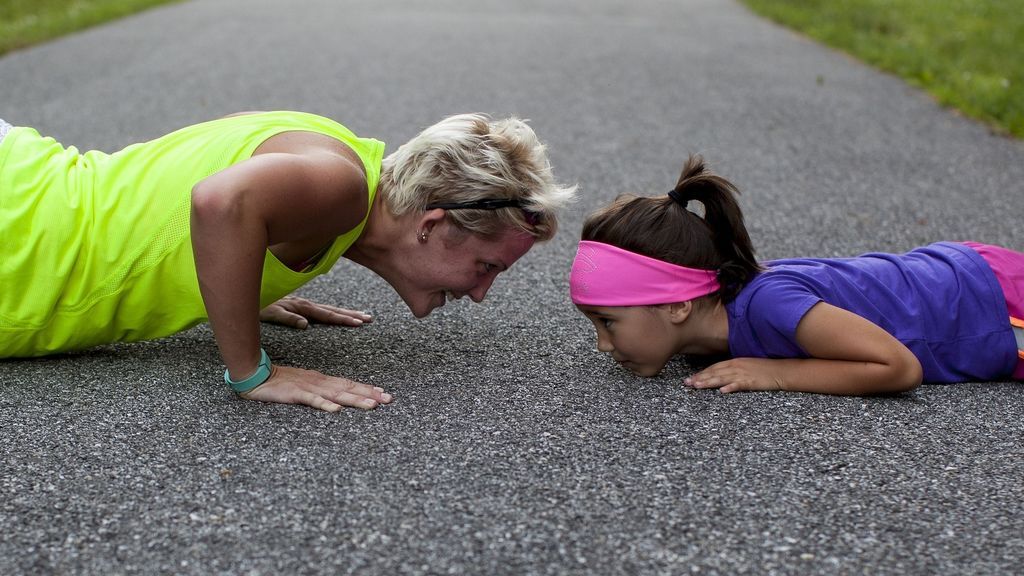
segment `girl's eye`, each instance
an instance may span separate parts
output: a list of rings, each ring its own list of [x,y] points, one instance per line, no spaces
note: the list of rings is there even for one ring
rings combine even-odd
[[[613,323],[613,320],[606,318],[600,318],[601,323],[603,324],[606,329],[609,329]]]

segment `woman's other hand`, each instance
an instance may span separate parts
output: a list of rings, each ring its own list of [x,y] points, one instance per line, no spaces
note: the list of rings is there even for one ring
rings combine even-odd
[[[356,327],[372,322],[372,316],[366,312],[345,309],[313,302],[302,298],[287,296],[264,308],[260,313],[260,321],[302,329],[308,328],[309,322]]]
[[[239,395],[245,399],[288,404],[302,404],[329,412],[337,412],[346,406],[364,409],[372,409],[392,401],[392,396],[381,389],[344,378],[328,376],[315,371],[291,367],[274,365],[269,379],[261,385],[250,391]]]

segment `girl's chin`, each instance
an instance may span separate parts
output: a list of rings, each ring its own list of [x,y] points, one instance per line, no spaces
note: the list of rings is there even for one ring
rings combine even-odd
[[[636,375],[642,377],[653,377],[660,373],[662,367],[656,367],[638,365],[628,361],[619,362],[620,365]]]

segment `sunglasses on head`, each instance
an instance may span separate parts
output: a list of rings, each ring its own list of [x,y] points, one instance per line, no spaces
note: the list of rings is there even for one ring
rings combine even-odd
[[[503,208],[519,208],[523,212],[526,222],[532,226],[537,224],[540,219],[540,214],[523,208],[522,202],[518,199],[508,199],[487,198],[478,200],[465,202],[440,202],[430,204],[425,207],[426,210],[437,209],[453,210],[464,209],[496,210]]]

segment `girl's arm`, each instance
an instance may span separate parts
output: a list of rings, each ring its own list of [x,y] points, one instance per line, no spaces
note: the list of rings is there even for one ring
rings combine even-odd
[[[866,395],[910,391],[922,382],[921,364],[909,349],[879,326],[855,314],[820,301],[804,315],[796,329],[796,342],[813,358],[803,359],[778,359],[738,358],[715,364],[685,380],[685,385],[697,388],[719,388],[722,393],[746,390],[785,390],[844,395]]]
[[[198,281],[213,332],[227,368],[235,381],[253,374],[260,359],[260,291],[264,255],[269,245],[285,242],[327,241],[357,225],[367,210],[366,181],[359,166],[331,150],[311,148],[301,153],[263,153],[208,177],[195,186],[192,193],[191,230]],[[346,405],[370,408],[391,399],[381,389],[300,369],[275,366],[269,380],[243,396],[254,399],[288,403],[301,403],[332,412]]]

